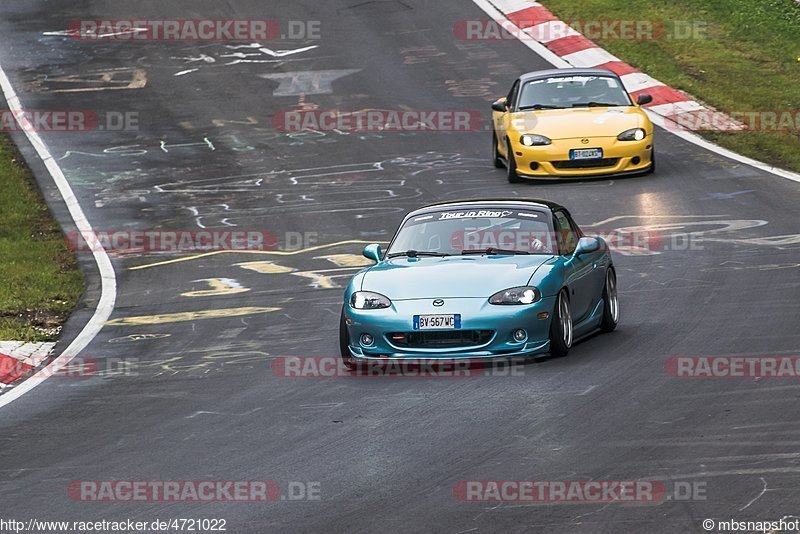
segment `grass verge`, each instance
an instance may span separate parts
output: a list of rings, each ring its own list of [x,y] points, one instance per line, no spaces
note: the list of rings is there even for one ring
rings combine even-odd
[[[76,304],[83,290],[83,278],[76,265],[75,256],[69,248],[60,228],[51,215],[30,173],[7,135],[0,133],[0,340],[54,341],[67,317]]]
[[[542,0],[545,6],[564,21],[620,21],[643,20],[660,22],[667,32],[659,38],[634,41],[612,36],[592,39],[613,54],[666,84],[685,91],[719,110],[727,112],[778,111],[781,117],[794,116],[793,124],[781,131],[769,130],[768,124],[758,130],[725,133],[711,132],[701,133],[709,140],[747,156],[781,167],[800,172],[800,20],[800,5],[793,0],[674,0],[670,2],[648,2],[641,0],[597,0],[578,2],[571,0]],[[676,38],[689,27],[696,28],[688,38]]]

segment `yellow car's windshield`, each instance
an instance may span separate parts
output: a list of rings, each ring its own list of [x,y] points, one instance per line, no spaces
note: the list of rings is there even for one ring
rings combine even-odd
[[[518,110],[543,109],[557,109],[581,107],[597,107],[630,106],[632,103],[627,93],[618,79],[610,76],[560,76],[535,80],[528,82],[523,86],[518,105]]]

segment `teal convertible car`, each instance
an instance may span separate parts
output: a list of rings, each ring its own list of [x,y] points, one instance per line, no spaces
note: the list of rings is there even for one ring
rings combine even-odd
[[[544,354],[565,356],[575,340],[597,330],[612,331],[620,320],[616,276],[608,246],[601,238],[586,237],[563,206],[544,200],[487,200],[452,202],[430,205],[407,214],[384,254],[379,244],[368,245],[362,253],[376,264],[357,273],[346,288],[340,324],[340,349],[345,365],[352,366],[362,360],[393,359],[469,358],[478,360]]]

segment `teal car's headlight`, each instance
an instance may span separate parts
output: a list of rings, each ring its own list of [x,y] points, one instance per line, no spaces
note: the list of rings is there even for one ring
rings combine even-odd
[[[525,134],[521,136],[520,141],[524,146],[540,146],[549,145],[553,142],[550,139],[544,136],[536,134]]]
[[[646,131],[641,128],[634,128],[625,131],[618,135],[617,139],[621,141],[639,141],[643,140],[646,136]]]
[[[381,294],[367,291],[358,291],[353,293],[350,299],[350,306],[355,309],[379,309],[388,308],[391,306],[391,302],[388,298]]]
[[[542,297],[539,291],[536,287],[530,286],[524,286],[507,289],[499,292],[490,297],[489,302],[496,305],[518,305],[531,304],[537,302]]]

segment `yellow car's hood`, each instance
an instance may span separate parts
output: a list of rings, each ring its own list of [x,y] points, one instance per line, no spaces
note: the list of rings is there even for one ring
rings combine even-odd
[[[595,108],[579,108],[548,110],[525,111],[514,113],[512,117],[512,123],[519,134],[532,133],[543,135],[553,140],[590,137],[615,137],[624,131],[632,128],[643,127],[646,122],[646,117],[640,109],[631,107]]]

